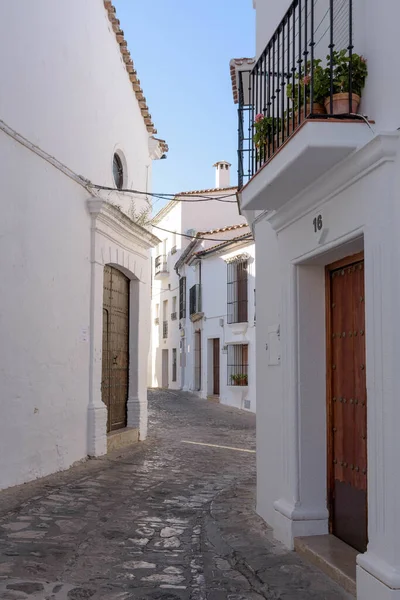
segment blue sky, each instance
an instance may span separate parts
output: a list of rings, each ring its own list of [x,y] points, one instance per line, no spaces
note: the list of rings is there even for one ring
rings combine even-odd
[[[255,55],[255,12],[252,7],[252,0],[148,0],[144,3],[137,0],[115,0],[114,3],[151,113],[159,135],[167,141],[170,149],[167,160],[155,161],[153,172],[153,191],[172,193],[188,190],[214,187],[214,174],[213,163],[219,160],[227,160],[233,164],[231,184],[236,185],[237,115],[237,107],[233,104],[229,66],[230,58]]]

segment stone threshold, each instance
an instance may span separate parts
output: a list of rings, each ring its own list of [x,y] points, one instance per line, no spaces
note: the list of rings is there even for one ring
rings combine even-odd
[[[356,556],[360,553],[353,548],[349,546],[338,538],[330,534],[324,535],[295,538],[294,545],[296,552],[301,556],[319,568],[333,580],[355,597],[356,595]]]
[[[220,397],[217,395],[208,395],[207,398],[208,401],[216,403],[220,403]]]
[[[139,441],[139,429],[137,428],[127,427],[122,429],[111,432],[107,434],[107,452],[123,448]]]

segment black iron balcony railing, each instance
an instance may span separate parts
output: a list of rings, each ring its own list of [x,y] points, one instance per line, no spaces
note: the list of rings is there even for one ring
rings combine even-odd
[[[177,312],[172,312],[171,315],[171,320],[176,320],[177,318]]]
[[[168,337],[168,321],[163,321],[163,339],[167,339]]]
[[[168,271],[168,267],[167,258],[165,255],[160,255],[156,257],[155,262],[155,274],[165,273]]]
[[[356,114],[367,71],[364,58],[353,52],[353,0],[294,0],[255,65],[252,71],[238,71],[239,108],[238,113],[238,171],[240,188],[272,157],[306,119],[349,118],[361,118]],[[341,98],[336,97],[341,92]]]
[[[201,288],[201,284],[196,284],[190,288],[189,293],[189,298],[190,314],[191,316],[197,313],[200,313],[202,309]]]

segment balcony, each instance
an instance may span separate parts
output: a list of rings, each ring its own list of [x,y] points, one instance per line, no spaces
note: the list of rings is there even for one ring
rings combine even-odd
[[[203,317],[202,307],[201,284],[196,284],[190,288],[189,293],[190,320],[197,321]]]
[[[168,337],[168,321],[163,321],[163,339],[167,339]]]
[[[358,107],[367,72],[366,60],[357,54],[353,42],[353,0],[294,0],[252,70],[237,70],[239,136],[238,143],[239,185],[242,209],[278,210],[282,205],[303,191],[317,179],[371,139],[371,133],[365,120],[359,113]]]
[[[167,256],[165,255],[161,255],[155,258],[155,278],[157,279],[161,279],[167,277],[169,274]]]
[[[172,314],[171,312],[171,319],[172,321],[177,320],[177,312],[173,312]]]

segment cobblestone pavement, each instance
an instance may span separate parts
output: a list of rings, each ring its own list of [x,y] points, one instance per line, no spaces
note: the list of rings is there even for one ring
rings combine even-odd
[[[255,450],[255,417],[251,414],[199,400],[190,394],[150,391],[151,425],[148,441],[86,463],[40,481],[0,493],[0,600],[84,600],[88,599],[149,600],[303,600],[307,599],[336,600],[350,598],[321,573],[272,541],[270,532],[254,512],[255,454],[231,449]]]

